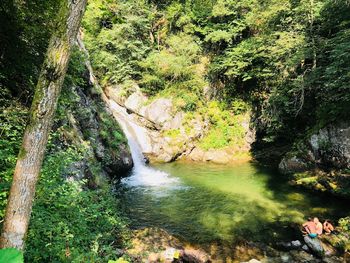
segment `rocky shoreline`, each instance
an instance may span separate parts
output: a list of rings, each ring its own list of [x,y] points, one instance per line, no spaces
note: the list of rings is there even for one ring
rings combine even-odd
[[[350,258],[350,254],[345,252],[341,252],[331,245],[332,236],[323,236],[319,239],[311,240],[303,240],[303,239],[285,242],[277,242],[271,245],[246,241],[241,241],[233,245],[228,244],[214,243],[201,246],[187,243],[171,235],[163,229],[155,228],[143,228],[145,229],[134,230],[131,242],[131,248],[121,252],[121,255],[127,255],[134,262],[147,262],[151,263],[162,262],[187,262],[200,263],[215,262],[219,263],[230,262],[244,262],[255,263],[274,262],[278,263],[283,262],[307,262],[314,263],[323,262],[336,263],[347,262]],[[172,259],[170,255],[174,255],[179,259]],[[319,241],[319,245],[315,244]]]

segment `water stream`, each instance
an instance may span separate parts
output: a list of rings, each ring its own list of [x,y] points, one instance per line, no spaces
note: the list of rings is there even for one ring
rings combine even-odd
[[[142,152],[146,152],[150,151],[151,146],[151,142],[144,127],[139,126],[130,116],[125,109],[113,101],[111,99],[110,103],[113,114],[116,119],[117,119],[127,138],[133,160],[134,164],[131,174],[126,178],[122,182],[130,186],[156,186],[176,184],[178,182],[177,178],[171,178],[165,171],[158,170],[146,165],[146,160]]]
[[[346,202],[318,194],[314,194],[288,185],[284,177],[276,171],[251,163],[246,163],[229,166],[197,163],[184,163],[178,162],[153,166],[146,165],[142,153],[142,132],[121,106],[113,105],[114,113],[121,125],[128,139],[135,165],[129,177],[123,179],[118,191],[119,196],[133,228],[154,227],[159,227],[190,243],[207,245],[216,242],[230,244],[242,240],[270,243],[280,240],[293,240],[300,237],[300,233],[295,228],[309,216],[317,216],[323,219],[329,218],[335,220],[350,213]]]

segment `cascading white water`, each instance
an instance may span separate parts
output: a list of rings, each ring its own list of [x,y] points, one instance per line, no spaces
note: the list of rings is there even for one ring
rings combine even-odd
[[[160,186],[173,185],[178,183],[178,179],[170,177],[167,173],[157,170],[146,165],[145,159],[143,153],[144,152],[151,152],[151,142],[149,137],[145,128],[140,126],[136,124],[127,112],[125,108],[122,107],[112,100],[110,100],[110,105],[114,116],[117,120],[124,132],[127,138],[133,160],[134,166],[132,171],[131,176],[123,179],[122,182],[130,186]]]

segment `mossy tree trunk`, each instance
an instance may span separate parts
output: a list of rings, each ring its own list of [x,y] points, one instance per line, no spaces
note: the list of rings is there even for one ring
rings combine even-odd
[[[36,88],[32,104],[29,123],[25,131],[21,148],[18,156],[7,206],[2,235],[0,241],[0,247],[14,247],[20,249],[24,249],[24,241],[28,226],[35,192],[35,188],[39,175],[49,134],[61,89],[67,69],[71,48],[74,43],[86,5],[87,0],[61,0],[61,4],[57,20],[57,27],[50,40],[49,45]]]

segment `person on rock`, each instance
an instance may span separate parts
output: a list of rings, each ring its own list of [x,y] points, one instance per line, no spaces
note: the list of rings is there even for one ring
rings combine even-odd
[[[323,228],[324,230],[326,235],[330,234],[334,231],[334,227],[333,226],[329,221],[330,220],[325,220],[325,222],[323,224]]]
[[[303,225],[303,230],[302,232],[312,238],[316,238],[317,236],[316,225],[313,219],[312,218],[308,218],[308,221],[303,224],[302,227]]]
[[[317,217],[313,217],[315,218],[313,220],[316,226],[316,231],[317,235],[322,235],[323,231],[323,226],[322,224]]]

